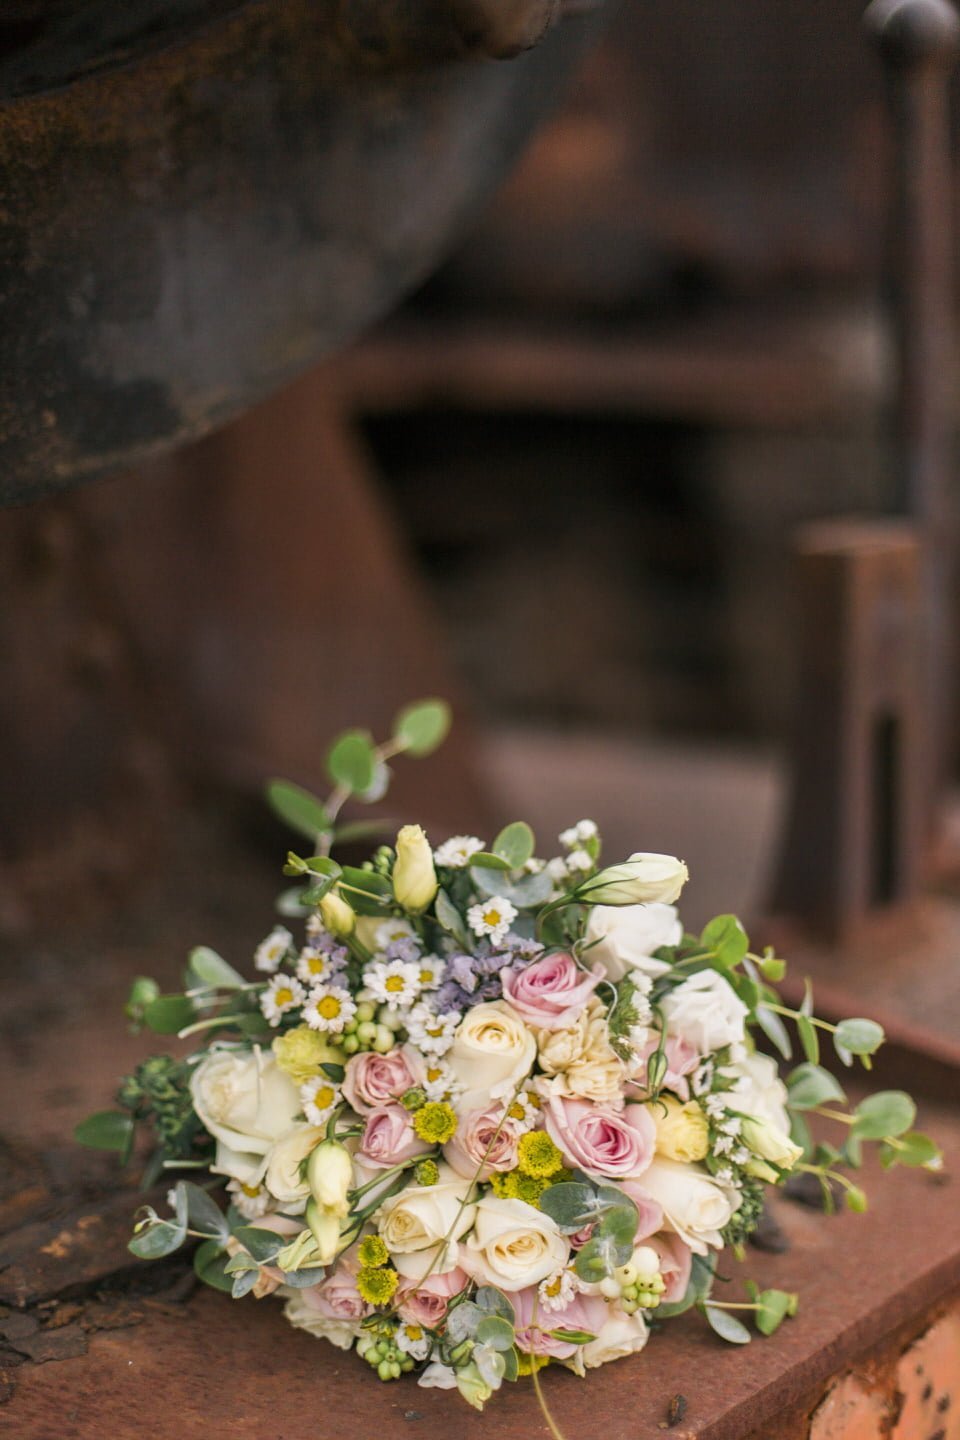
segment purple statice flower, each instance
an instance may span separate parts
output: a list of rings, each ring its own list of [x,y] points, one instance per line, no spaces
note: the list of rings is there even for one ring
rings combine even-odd
[[[501,971],[506,968],[521,968],[544,949],[539,942],[509,935],[506,943],[495,948],[486,940],[479,941],[474,955],[457,952],[448,957],[444,981],[436,993],[437,1008],[464,1010],[475,1004],[502,998]]]
[[[421,949],[419,941],[411,937],[403,937],[389,943],[385,948],[384,953],[387,962],[398,960],[407,963],[414,963],[419,960]]]

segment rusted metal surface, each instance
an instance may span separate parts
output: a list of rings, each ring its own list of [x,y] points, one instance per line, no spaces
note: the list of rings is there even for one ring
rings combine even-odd
[[[926,751],[915,760],[924,773],[926,821],[929,828],[956,747],[951,725],[955,644],[953,639],[955,558],[957,528],[952,496],[954,418],[952,412],[954,225],[954,177],[952,168],[949,82],[960,48],[960,17],[950,0],[873,0],[864,17],[884,59],[896,144],[896,182],[891,273],[900,371],[893,419],[899,507],[918,522],[923,540],[921,602],[926,645],[924,679],[928,733]]]
[[[799,661],[791,776],[791,801],[773,895],[773,907],[835,937],[848,936],[877,915],[917,899],[921,855],[925,716],[921,693],[921,647],[927,637],[922,626],[919,589],[920,545],[911,527],[893,522],[826,522],[806,528],[799,537],[796,600]]]
[[[364,7],[333,0],[259,0],[237,6],[212,6],[205,23],[174,45],[175,27],[161,27],[162,44],[88,75],[64,73],[60,87],[0,100],[0,502],[13,502],[132,464],[164,445],[203,433],[276,388],[369,323],[432,266],[448,240],[508,167],[593,34],[592,6],[574,7],[534,51],[503,66],[470,55],[509,52],[533,40],[556,8],[546,0],[500,6],[481,0],[385,0]],[[103,4],[101,14],[132,9]]]

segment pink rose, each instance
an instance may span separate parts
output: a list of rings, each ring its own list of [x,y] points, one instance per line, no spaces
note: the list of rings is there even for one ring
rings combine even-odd
[[[676,1234],[662,1232],[646,1239],[646,1243],[657,1252],[660,1258],[660,1270],[666,1284],[666,1289],[661,1298],[662,1303],[672,1304],[681,1301],[686,1293],[690,1278],[692,1263],[692,1251]]]
[[[429,1151],[433,1147],[418,1136],[414,1128],[411,1114],[398,1104],[389,1104],[374,1109],[369,1113],[357,1150],[357,1157],[373,1168],[389,1168]]]
[[[503,969],[500,974],[504,997],[524,1022],[533,1028],[548,1029],[566,1028],[572,1026],[606,972],[598,963],[589,974],[581,970],[570,953],[554,952],[537,959],[521,970]]]
[[[542,1301],[537,1301],[538,1287],[532,1286],[512,1293],[510,1298],[514,1306],[516,1318],[515,1327],[516,1341],[520,1351],[562,1359],[570,1359],[579,1347],[572,1342],[555,1339],[548,1332],[558,1329],[580,1330],[596,1336],[609,1316],[608,1303],[600,1296],[592,1296],[579,1293],[561,1310],[545,1310]],[[535,1324],[533,1319],[535,1304],[537,1317]]]
[[[356,1261],[342,1257],[340,1262],[328,1277],[320,1285],[307,1288],[302,1292],[304,1297],[317,1312],[331,1319],[358,1321],[367,1317],[372,1311],[372,1307],[361,1296],[356,1285],[357,1268]]]
[[[664,1049],[667,1067],[662,1084],[685,1102],[690,1098],[689,1084],[685,1077],[696,1069],[700,1060],[699,1052],[689,1041],[679,1036],[672,1035],[667,1037]],[[646,1082],[647,1063],[659,1046],[659,1034],[653,1033],[639,1053],[634,1077],[630,1083],[631,1088],[635,1087],[636,1093],[644,1095],[648,1093]]]
[[[431,1273],[422,1281],[410,1280],[405,1283],[402,1279],[398,1292],[398,1312],[407,1323],[420,1325],[428,1329],[437,1329],[445,1317],[449,1301],[463,1290],[470,1281],[465,1271],[457,1267],[444,1273]]]
[[[645,1192],[642,1183],[629,1178],[619,1182],[619,1187],[636,1204],[639,1217],[635,1240],[636,1245],[643,1242],[660,1230],[663,1223],[663,1209],[659,1202]]]
[[[503,1118],[503,1109],[498,1105],[485,1110],[474,1110],[458,1117],[458,1126],[454,1137],[444,1148],[444,1158],[458,1174],[468,1179],[474,1177],[482,1161],[483,1166],[476,1178],[485,1182],[493,1172],[511,1170],[517,1165],[517,1143],[521,1132],[518,1122]]]
[[[571,1164],[594,1176],[615,1178],[637,1176],[647,1169],[653,1157],[656,1134],[654,1122],[644,1105],[628,1105],[620,1113],[588,1102],[551,1095],[548,1099],[544,1111],[547,1132]]]
[[[345,1098],[352,1108],[361,1115],[367,1115],[373,1110],[400,1098],[407,1090],[422,1083],[425,1078],[425,1066],[419,1054],[409,1045],[383,1054],[364,1052],[352,1056],[347,1062],[342,1089]]]

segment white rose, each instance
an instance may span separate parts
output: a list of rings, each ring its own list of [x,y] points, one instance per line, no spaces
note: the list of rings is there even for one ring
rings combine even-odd
[[[536,1039],[514,1010],[504,1000],[478,1005],[467,1011],[456,1032],[455,1039],[446,1059],[457,1080],[465,1089],[460,1104],[464,1110],[482,1108],[493,1100],[512,1095],[522,1080],[529,1074],[537,1055]]]
[[[272,1056],[255,1047],[251,1054],[222,1050],[212,1051],[194,1070],[190,1083],[191,1095],[195,1111],[206,1129],[230,1150],[247,1155],[264,1155],[279,1137],[290,1129],[301,1108],[298,1089]]]
[[[714,970],[706,969],[694,974],[663,997],[661,1004],[668,1031],[686,1040],[703,1056],[729,1045],[740,1043],[744,1037],[744,1020],[749,1011],[724,977]]]
[[[361,1325],[357,1322],[331,1318],[322,1314],[305,1299],[302,1291],[296,1290],[284,1306],[284,1312],[288,1320],[294,1327],[303,1329],[315,1337],[326,1339],[338,1348],[349,1350],[355,1339],[363,1333]]]
[[[409,1186],[388,1199],[381,1206],[377,1219],[380,1234],[393,1256],[399,1256],[437,1247],[446,1237],[450,1237],[446,1252],[438,1257],[435,1269],[440,1272],[451,1269],[457,1262],[457,1242],[474,1224],[475,1205],[468,1202],[472,1189],[470,1182],[460,1177],[447,1165],[439,1165],[440,1178],[437,1184],[429,1186]]]
[[[739,1058],[736,1064],[724,1067],[721,1074],[734,1080],[733,1090],[724,1093],[723,1099],[729,1108],[767,1122],[775,1129],[784,1133],[789,1133],[790,1123],[786,1108],[788,1093],[785,1085],[779,1076],[777,1064],[771,1057],[758,1053]]]
[[[523,1201],[486,1196],[477,1206],[473,1232],[467,1239],[462,1263],[475,1278],[506,1291],[514,1291],[536,1284],[566,1265],[570,1254],[569,1242],[551,1218]]]
[[[734,1187],[725,1187],[701,1167],[656,1156],[643,1175],[642,1188],[663,1207],[665,1228],[674,1232],[697,1254],[707,1254],[708,1247],[721,1248],[723,1242],[721,1233],[740,1204],[740,1194]]]
[[[591,964],[597,959],[605,966],[607,979],[615,983],[628,974],[656,978],[671,969],[668,963],[654,958],[654,952],[662,946],[675,946],[682,940],[683,929],[675,906],[656,902],[646,904],[619,906],[595,905],[590,912],[585,935],[585,955]]]
[[[285,1210],[301,1213],[305,1208],[310,1192],[308,1181],[301,1178],[300,1169],[302,1162],[324,1140],[325,1128],[304,1124],[297,1125],[273,1145],[268,1155],[264,1180],[268,1190]]]
[[[580,1373],[586,1368],[595,1368],[606,1363],[640,1351],[645,1346],[649,1334],[648,1327],[641,1313],[628,1315],[622,1311],[612,1309],[596,1338],[582,1347],[574,1358],[578,1362],[575,1367]]]

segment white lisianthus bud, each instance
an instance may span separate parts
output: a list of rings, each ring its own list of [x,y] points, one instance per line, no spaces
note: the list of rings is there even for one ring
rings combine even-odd
[[[744,1142],[757,1157],[783,1169],[791,1169],[803,1154],[802,1148],[791,1140],[788,1135],[777,1129],[766,1120],[750,1116],[743,1116],[741,1135]]]
[[[330,1265],[336,1257],[339,1247],[341,1228],[341,1218],[331,1210],[323,1208],[312,1199],[307,1204],[305,1218],[316,1244],[315,1262],[325,1266]]]
[[[628,905],[655,902],[670,904],[676,900],[688,878],[688,871],[685,863],[672,856],[651,853],[637,852],[626,861],[604,869],[577,888],[577,895],[585,904]]]
[[[335,888],[321,899],[319,906],[324,925],[331,934],[338,938],[345,938],[352,934],[356,925],[356,913]]]
[[[421,826],[403,826],[398,834],[396,844],[397,857],[393,870],[393,888],[395,900],[408,912],[419,913],[427,908],[437,893],[438,885],[431,847]]]
[[[318,1207],[339,1219],[349,1214],[348,1194],[352,1184],[353,1170],[350,1154],[343,1145],[334,1140],[324,1140],[312,1151],[307,1162],[306,1176],[312,1197]]]

